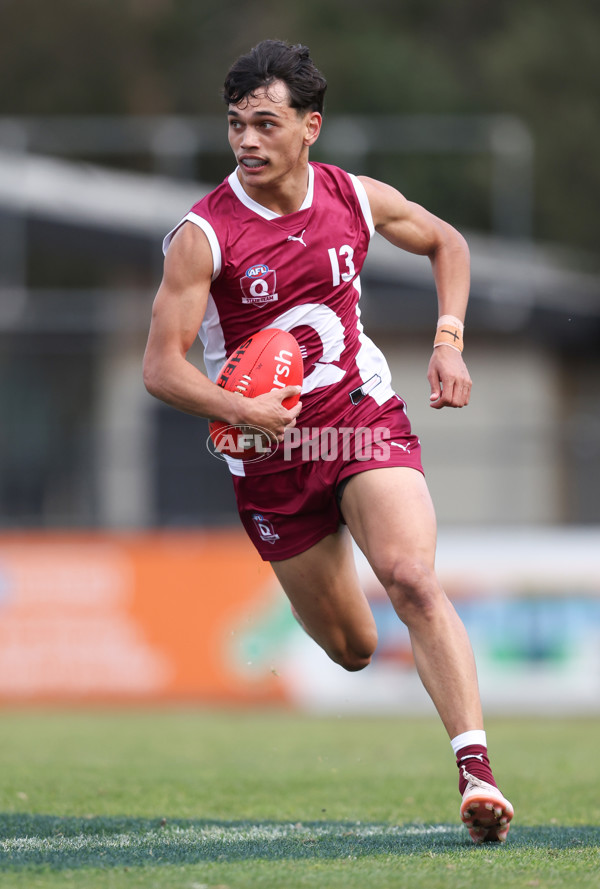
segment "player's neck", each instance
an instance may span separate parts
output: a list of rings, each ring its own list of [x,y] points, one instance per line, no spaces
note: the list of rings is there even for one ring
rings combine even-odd
[[[283,216],[296,212],[302,207],[308,192],[309,183],[308,164],[300,167],[280,181],[253,184],[246,181],[238,169],[238,179],[244,190],[252,200],[274,213]]]

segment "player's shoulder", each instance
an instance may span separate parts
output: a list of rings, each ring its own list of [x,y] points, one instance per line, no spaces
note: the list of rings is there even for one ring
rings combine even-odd
[[[390,202],[404,206],[409,202],[406,196],[391,184],[366,175],[360,175],[355,177],[368,194],[370,200]]]
[[[353,178],[350,173],[338,166],[331,164],[321,162],[311,161],[311,167],[313,168],[315,175],[318,179],[327,180],[344,183],[350,183]]]
[[[180,253],[193,252],[199,249],[207,256],[209,251],[212,255],[213,277],[221,271],[221,241],[232,217],[232,205],[233,195],[228,178],[203,195],[173,229],[163,239],[163,251],[166,255],[173,245],[176,240]]]
[[[321,202],[326,205],[328,200],[334,203],[337,207],[344,206],[350,213],[364,222],[371,236],[374,232],[373,220],[367,191],[362,181],[364,177],[358,176],[334,165],[318,163],[313,165],[315,169],[315,180],[320,182],[320,189],[317,193]]]
[[[230,177],[228,176],[219,184],[209,190],[196,201],[191,208],[190,212],[199,216],[208,216],[218,213],[220,208],[225,204],[232,201],[234,195],[229,181]]]
[[[393,219],[404,219],[410,212],[410,203],[403,194],[390,184],[364,175],[357,177],[358,184],[365,194],[372,212],[373,217],[376,223],[382,222]]]
[[[317,162],[311,162],[315,173],[315,181],[319,183],[324,191],[327,191],[336,196],[345,198],[353,203],[357,201],[362,204],[365,192],[360,177],[338,166]]]
[[[214,276],[215,264],[214,257],[209,238],[203,230],[186,218],[173,232],[165,249],[165,276],[171,279],[180,281],[184,278],[189,277],[195,281]]]

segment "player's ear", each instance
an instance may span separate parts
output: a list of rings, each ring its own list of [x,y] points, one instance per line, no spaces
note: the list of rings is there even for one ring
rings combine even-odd
[[[322,116],[318,111],[307,112],[305,120],[305,134],[304,143],[307,147],[313,145],[316,141],[319,135],[322,123]]]

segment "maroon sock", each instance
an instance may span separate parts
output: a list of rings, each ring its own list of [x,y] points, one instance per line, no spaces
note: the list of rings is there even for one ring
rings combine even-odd
[[[457,765],[459,769],[459,791],[462,796],[468,784],[468,779],[464,776],[464,771],[496,787],[497,786],[492,773],[486,747],[482,745],[475,744],[463,747],[456,754]]]

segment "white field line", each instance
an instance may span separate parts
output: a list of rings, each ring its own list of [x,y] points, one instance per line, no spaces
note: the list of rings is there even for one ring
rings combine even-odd
[[[322,838],[335,839],[387,837],[400,840],[404,837],[435,836],[454,834],[462,836],[463,828],[441,825],[421,826],[417,825],[401,826],[346,824],[301,825],[291,824],[242,825],[220,825],[180,827],[176,825],[153,829],[139,835],[134,833],[106,834],[81,834],[74,836],[60,836],[45,837],[27,836],[0,840],[0,851],[8,855],[31,852],[75,852],[115,849],[150,849],[157,844],[162,847],[170,845],[182,847],[191,846],[197,849],[199,844],[216,841],[228,845],[246,841],[266,843],[289,839],[301,839],[304,843]]]

